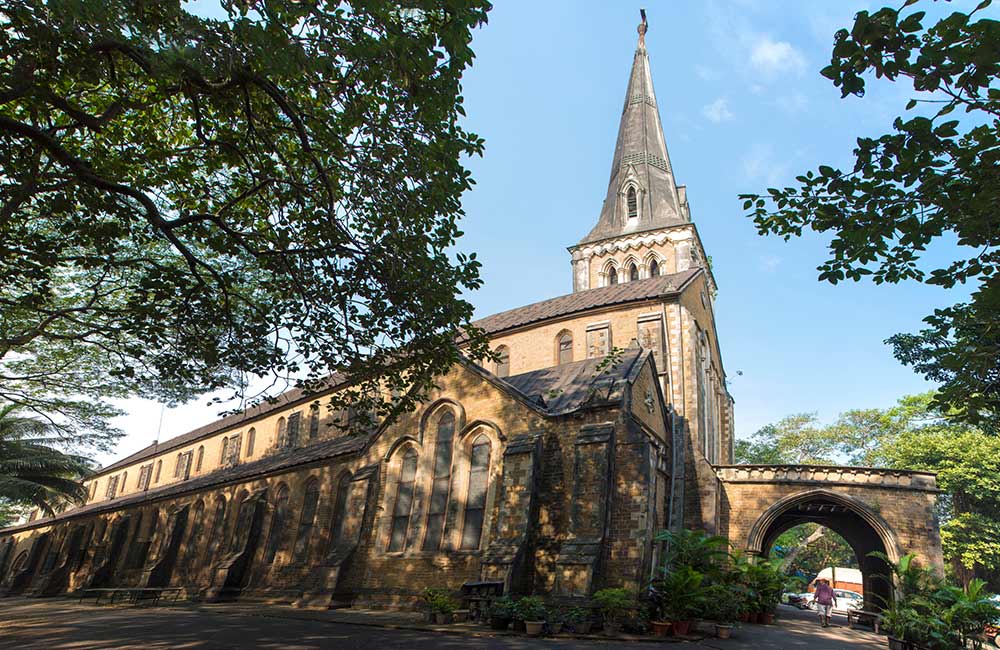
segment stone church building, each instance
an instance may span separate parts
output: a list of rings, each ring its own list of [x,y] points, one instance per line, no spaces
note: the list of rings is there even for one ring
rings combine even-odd
[[[98,471],[87,483],[89,500],[77,508],[0,530],[0,593],[44,596],[103,586],[179,586],[190,599],[268,599],[310,606],[407,606],[427,585],[458,590],[467,583],[494,582],[510,593],[580,598],[608,585],[642,589],[658,562],[657,531],[687,527],[725,535],[737,547],[765,556],[779,532],[804,521],[818,521],[841,533],[856,550],[866,573],[866,591],[889,593],[864,555],[878,549],[894,557],[913,551],[929,564],[941,564],[940,542],[934,512],[937,491],[932,474],[855,468],[733,465],[733,408],[715,324],[716,284],[682,184],[678,186],[665,142],[642,26],[625,95],[607,192],[594,228],[570,249],[573,292],[481,319],[500,361],[485,368],[466,360],[438,379],[438,389],[421,408],[371,432],[347,433],[321,404],[323,395],[288,391],[275,404],[265,404],[146,448]]]

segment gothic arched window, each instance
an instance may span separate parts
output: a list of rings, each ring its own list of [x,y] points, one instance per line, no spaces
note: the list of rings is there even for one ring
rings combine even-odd
[[[614,267],[610,267],[608,271],[608,285],[610,286],[618,284],[618,276],[617,271]]]
[[[220,495],[216,497],[214,513],[210,530],[206,552],[205,561],[206,564],[210,562],[213,550],[220,547],[225,533],[226,499]]]
[[[660,275],[660,269],[659,264],[655,259],[650,262],[649,267],[649,273],[650,277],[656,277]]]
[[[331,530],[331,544],[335,544],[339,542],[342,536],[344,524],[347,512],[347,501],[350,489],[351,481],[351,475],[346,473],[340,479],[337,486]]]
[[[281,448],[285,446],[287,434],[286,428],[287,426],[285,418],[281,417],[278,421],[276,426],[275,445],[276,447]]]
[[[161,472],[162,466],[162,460],[157,460],[155,475],[154,479],[154,483],[158,483],[160,479]]]
[[[565,331],[557,335],[557,364],[561,365],[573,362],[573,338],[571,332]]]
[[[204,457],[204,446],[199,446],[197,455],[196,460],[195,471],[199,473],[202,469]]]
[[[474,441],[471,450],[469,477],[461,544],[462,549],[471,550],[478,549],[480,545],[484,519],[488,486],[488,478],[491,449],[489,439],[484,435],[480,435]]]
[[[247,437],[246,458],[250,458],[253,454],[254,450],[255,437],[256,433],[255,428],[250,428],[248,432]]]
[[[638,214],[638,207],[636,191],[634,187],[629,187],[626,194],[627,204],[627,214],[629,219],[637,218]]]
[[[635,263],[631,263],[628,268],[629,281],[635,281],[639,280],[639,272],[637,267]]]
[[[496,365],[496,375],[499,377],[507,377],[510,373],[510,359],[509,348],[506,346],[499,346],[496,351],[498,356],[498,359]]]
[[[423,544],[423,550],[428,551],[437,550],[440,546],[443,533],[449,492],[454,433],[455,429],[455,415],[449,410],[442,414],[438,422],[436,439],[432,487],[427,519],[426,532]]]
[[[278,490],[275,498],[270,530],[266,549],[265,560],[267,564],[273,563],[276,557],[278,551],[284,548],[284,541],[287,537],[285,529],[288,511],[289,492],[287,487],[283,483]]]
[[[185,549],[186,554],[185,559],[185,564],[189,570],[195,567],[204,535],[205,519],[205,505],[203,500],[199,500],[195,506],[191,518],[193,523],[189,537]]]
[[[294,550],[294,559],[299,562],[305,561],[309,548],[313,530],[319,496],[319,481],[315,478],[311,478],[306,485]]]
[[[395,502],[393,508],[388,547],[389,552],[401,551],[404,549],[412,506],[415,479],[417,464],[417,453],[411,448],[405,452],[401,462],[401,467],[396,492]]]
[[[123,473],[121,483],[120,494],[124,494],[125,493],[127,477],[128,477],[127,471]]]

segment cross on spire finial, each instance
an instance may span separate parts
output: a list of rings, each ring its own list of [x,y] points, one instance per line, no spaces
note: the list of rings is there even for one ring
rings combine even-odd
[[[641,22],[637,29],[639,36],[638,47],[642,49],[645,47],[645,35],[648,29],[648,24],[647,22],[645,9],[640,9]]]

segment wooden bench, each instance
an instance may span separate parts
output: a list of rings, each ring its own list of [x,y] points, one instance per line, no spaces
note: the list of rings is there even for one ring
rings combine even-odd
[[[169,598],[169,602],[176,602],[184,589],[180,587],[112,587],[110,588],[90,588],[82,590],[80,596],[81,604],[87,597],[94,597],[96,605],[100,605],[105,596],[112,605],[122,601],[136,605],[147,603],[156,606],[165,595]]]
[[[876,634],[879,634],[882,615],[880,613],[862,610],[850,609],[847,611],[848,627],[853,628],[855,622],[865,625],[870,625]]]

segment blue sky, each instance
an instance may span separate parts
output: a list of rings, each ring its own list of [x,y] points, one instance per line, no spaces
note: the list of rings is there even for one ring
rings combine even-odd
[[[912,283],[884,286],[856,282],[833,286],[817,281],[816,266],[826,259],[825,240],[813,235],[789,242],[757,236],[736,195],[786,183],[819,164],[848,165],[857,136],[884,134],[913,92],[905,84],[873,83],[864,99],[840,99],[839,92],[818,72],[828,61],[835,30],[850,25],[855,12],[884,4],[840,0],[781,2],[742,0],[722,2],[555,0],[497,0],[487,26],[477,32],[473,45],[477,57],[463,84],[468,128],[486,139],[486,156],[468,161],[477,185],[465,198],[464,237],[458,248],[479,253],[486,287],[468,296],[481,316],[570,292],[569,247],[595,224],[606,189],[624,92],[635,46],[640,5],[648,9],[647,49],[670,154],[678,182],[686,185],[693,215],[718,280],[717,320],[724,361],[736,405],[736,430],[741,436],[793,412],[816,412],[825,420],[848,408],[888,406],[901,396],[931,387],[894,358],[883,340],[896,332],[919,330],[922,318],[935,308],[959,302],[965,294]],[[123,403],[130,414],[117,422],[127,433],[114,457],[145,447],[156,435],[162,407],[134,400]],[[201,400],[163,413],[161,441],[213,420],[218,409]],[[932,250],[929,261],[949,259],[949,245]],[[950,6],[968,11],[975,3],[959,1]]]

